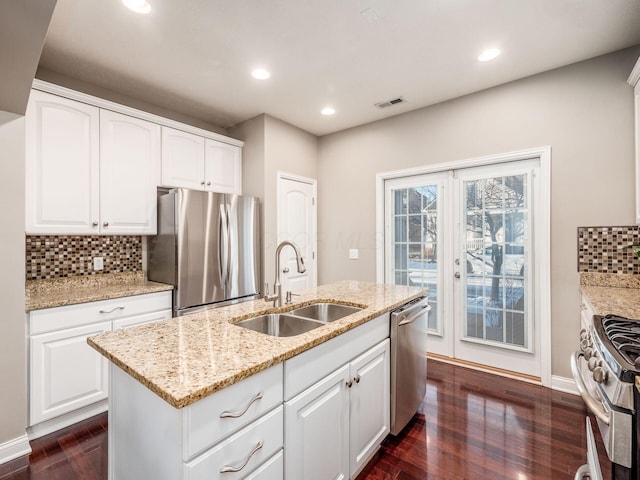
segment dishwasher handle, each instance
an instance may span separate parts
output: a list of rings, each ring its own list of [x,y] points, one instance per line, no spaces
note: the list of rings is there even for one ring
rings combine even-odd
[[[402,320],[398,323],[398,326],[402,326],[413,323],[414,322],[424,314],[430,311],[431,307],[428,305],[422,305],[419,309],[419,311],[411,316]]]

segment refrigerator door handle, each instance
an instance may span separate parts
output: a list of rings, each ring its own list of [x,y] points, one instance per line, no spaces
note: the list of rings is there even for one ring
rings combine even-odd
[[[220,218],[219,239],[221,247],[219,250],[219,271],[222,284],[226,291],[227,287],[228,279],[227,277],[229,259],[228,256],[228,250],[229,238],[228,223],[226,205],[224,204],[220,204]]]
[[[227,238],[226,247],[226,280],[225,287],[227,291],[231,289],[231,271],[232,255],[231,248],[232,250],[231,214],[230,210],[231,206],[225,202],[224,206],[226,211],[226,234]]]

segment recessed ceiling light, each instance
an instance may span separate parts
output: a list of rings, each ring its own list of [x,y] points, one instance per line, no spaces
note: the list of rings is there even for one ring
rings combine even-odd
[[[264,80],[270,78],[270,72],[264,69],[256,69],[252,71],[252,75],[255,79]]]
[[[149,13],[151,10],[151,6],[147,0],[122,0],[122,3],[128,8],[136,13],[145,14]]]
[[[331,107],[326,107],[321,110],[321,114],[327,116],[329,116],[335,114],[335,109]]]
[[[484,62],[492,60],[496,58],[501,52],[499,49],[495,48],[491,48],[484,51],[478,56],[478,60],[482,62]]]

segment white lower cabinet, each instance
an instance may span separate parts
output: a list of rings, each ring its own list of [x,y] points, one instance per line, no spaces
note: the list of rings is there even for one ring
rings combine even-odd
[[[290,401],[285,403],[285,470],[287,479],[313,480],[342,479],[349,478],[349,394],[347,383],[350,378],[350,365],[346,365],[318,382]]]
[[[33,311],[28,314],[29,344],[29,433],[31,438],[36,438],[106,410],[106,401],[109,388],[108,361],[86,343],[88,337],[116,329],[164,319],[171,317],[171,291]]]
[[[91,404],[106,398],[108,394],[108,362],[86,345],[87,337],[111,330],[111,322],[102,322],[33,336],[31,340],[31,367],[32,375],[30,392],[31,396],[30,423],[36,424]]]
[[[283,365],[278,364],[181,409],[176,409],[117,367],[111,366],[111,391],[109,399],[109,479],[117,480],[283,480]]]
[[[253,471],[277,453],[282,452],[283,442],[283,410],[281,406],[253,422],[239,432],[224,440],[214,447],[184,466],[184,480],[208,480],[220,474],[224,479],[237,480],[246,478],[248,473]],[[268,478],[267,473],[255,476],[251,478]]]
[[[353,383],[350,389],[349,448],[351,478],[355,477],[367,463],[389,432],[390,426],[390,340],[386,340],[351,362],[350,367],[350,378]]]
[[[285,470],[287,479],[316,480],[354,478],[367,463],[389,431],[389,340],[387,339],[324,378],[285,404]]]

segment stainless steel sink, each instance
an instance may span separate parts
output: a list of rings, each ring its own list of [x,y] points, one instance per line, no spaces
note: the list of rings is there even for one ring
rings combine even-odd
[[[362,310],[361,308],[339,304],[331,303],[317,303],[289,311],[289,314],[315,320],[325,323],[332,322]]]
[[[237,322],[235,325],[268,335],[280,337],[289,337],[298,335],[309,331],[324,325],[324,323],[308,318],[302,318],[286,314],[267,314]]]

